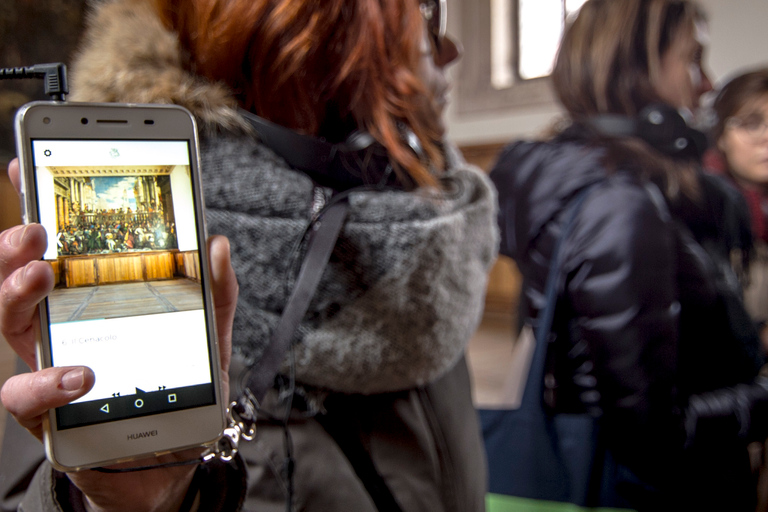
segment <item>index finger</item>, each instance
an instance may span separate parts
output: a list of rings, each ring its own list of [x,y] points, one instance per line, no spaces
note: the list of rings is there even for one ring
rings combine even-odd
[[[45,230],[40,224],[17,225],[0,233],[0,280],[6,280],[13,272],[32,261],[41,259],[47,247],[47,235]]]

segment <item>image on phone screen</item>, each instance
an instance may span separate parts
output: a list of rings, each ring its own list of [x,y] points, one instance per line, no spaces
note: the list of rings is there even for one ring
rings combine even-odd
[[[94,388],[80,399],[55,411],[59,430],[213,404],[215,400],[201,268],[199,232],[189,142],[184,140],[31,140],[39,220],[48,233],[48,248],[43,258],[53,265],[56,285],[46,302],[52,366],[87,365],[97,376]]]

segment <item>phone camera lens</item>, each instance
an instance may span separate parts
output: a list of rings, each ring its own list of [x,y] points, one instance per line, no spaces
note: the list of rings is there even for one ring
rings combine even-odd
[[[42,123],[47,125],[50,124],[51,120],[49,117],[44,117],[42,121],[44,122]]]
[[[88,119],[86,118],[82,118],[81,120],[81,124],[85,125],[88,124]]]

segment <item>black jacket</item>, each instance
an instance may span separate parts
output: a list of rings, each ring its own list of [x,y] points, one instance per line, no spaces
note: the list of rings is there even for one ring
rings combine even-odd
[[[684,410],[691,395],[752,381],[759,369],[758,339],[740,302],[738,287],[727,262],[727,237],[720,236],[721,213],[730,200],[717,183],[701,175],[701,198],[697,201],[682,199],[668,203],[658,188],[631,171],[607,172],[602,163],[603,150],[574,139],[516,143],[504,151],[490,176],[499,190],[501,241],[500,252],[514,258],[525,280],[520,304],[522,320],[532,321],[544,305],[543,289],[553,249],[564,222],[563,213],[571,198],[588,184],[599,183],[588,196],[563,247],[565,278],[553,328],[565,348],[548,356],[558,379],[553,401],[548,404],[559,411],[578,411],[594,405],[599,408],[610,449],[640,480],[630,500],[636,507],[657,509],[661,502],[670,507],[675,495],[689,505],[694,494],[701,497],[705,510],[718,501],[717,492],[732,511],[733,496],[755,492],[749,479],[745,443],[734,436],[719,436],[705,447],[700,443],[685,451]]]

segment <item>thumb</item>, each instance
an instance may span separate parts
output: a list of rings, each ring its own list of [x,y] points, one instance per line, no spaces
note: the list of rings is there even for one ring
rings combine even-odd
[[[86,367],[54,367],[35,372],[16,375],[7,380],[0,391],[0,398],[7,411],[12,414],[19,424],[39,436],[38,431],[42,421],[42,417],[48,410],[65,405],[87,393],[94,386],[95,378],[93,371]]]
[[[230,253],[230,245],[228,239],[222,236],[212,236],[209,240],[210,266],[211,270],[213,299],[216,311],[216,319],[221,356],[221,368],[226,372],[229,368],[231,349],[232,327],[237,303],[239,287],[236,276],[231,264]]]

